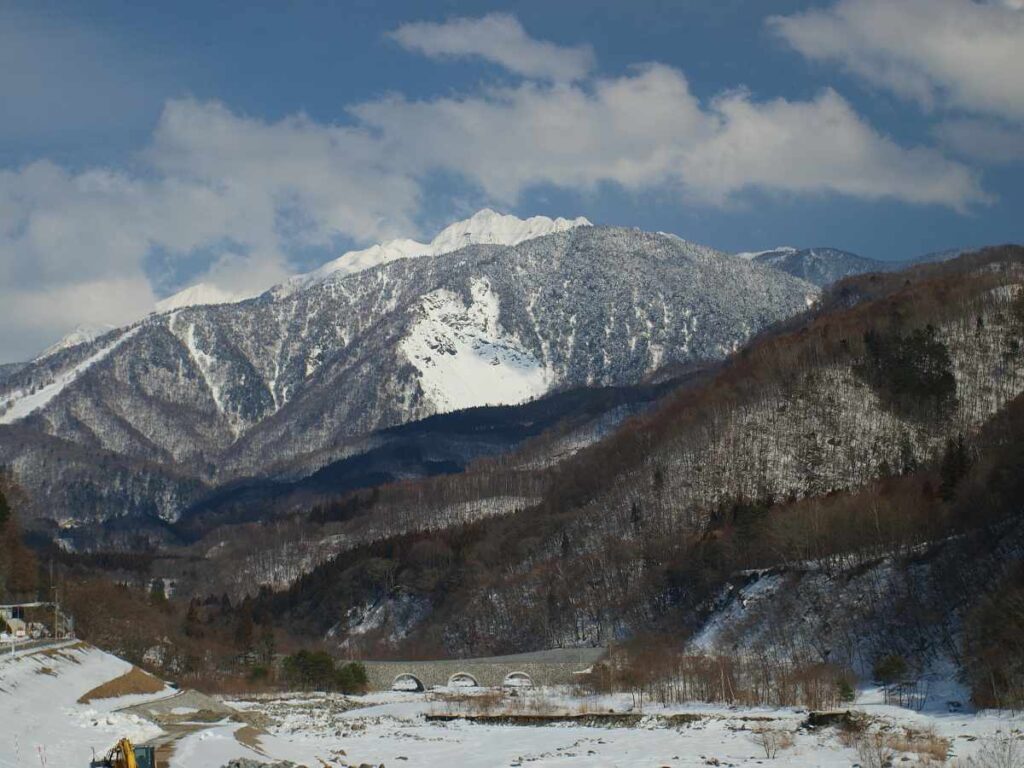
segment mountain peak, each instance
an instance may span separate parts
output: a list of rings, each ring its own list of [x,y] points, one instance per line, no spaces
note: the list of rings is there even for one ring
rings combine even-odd
[[[383,242],[364,249],[347,252],[311,272],[293,277],[274,290],[279,295],[288,294],[336,275],[348,275],[404,258],[442,255],[470,245],[481,244],[515,245],[524,241],[582,226],[591,226],[591,222],[583,216],[573,219],[536,216],[525,219],[509,214],[502,214],[489,208],[483,208],[468,218],[448,225],[429,244],[410,239],[397,239]]]
[[[156,315],[191,306],[221,304],[236,303],[252,297],[252,293],[244,294],[230,291],[210,283],[199,283],[187,287],[176,293],[158,302],[153,309]]]
[[[449,252],[470,244],[490,244],[513,245],[534,238],[582,226],[590,226],[591,222],[582,216],[571,220],[559,217],[555,220],[545,216],[536,216],[524,219],[508,214],[502,214],[485,207],[469,218],[452,224],[441,231],[430,244],[433,255]]]

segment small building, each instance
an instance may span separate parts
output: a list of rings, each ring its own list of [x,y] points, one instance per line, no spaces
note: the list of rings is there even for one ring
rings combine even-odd
[[[11,636],[17,639],[23,639],[27,637],[28,629],[26,622],[19,618],[6,618],[4,620]]]

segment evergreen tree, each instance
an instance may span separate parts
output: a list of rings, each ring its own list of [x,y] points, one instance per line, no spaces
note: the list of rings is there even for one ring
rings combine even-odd
[[[959,434],[956,439],[950,438],[948,439],[940,467],[940,497],[945,501],[951,501],[955,496],[956,488],[959,483],[967,474],[971,465],[971,459],[965,443],[963,434]]]
[[[203,637],[205,633],[200,618],[198,604],[198,600],[194,597],[190,602],[184,623],[184,629],[186,636],[197,638]]]

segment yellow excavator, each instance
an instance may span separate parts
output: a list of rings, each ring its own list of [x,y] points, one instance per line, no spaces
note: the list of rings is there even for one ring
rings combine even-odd
[[[90,768],[157,768],[155,757],[155,748],[151,746],[134,746],[128,738],[122,738],[103,758],[90,761]]]

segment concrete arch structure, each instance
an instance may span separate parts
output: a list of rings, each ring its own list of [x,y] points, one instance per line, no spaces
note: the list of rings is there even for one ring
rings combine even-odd
[[[534,686],[532,678],[528,673],[521,671],[512,671],[506,675],[502,683],[503,687],[525,688]]]
[[[422,692],[426,690],[424,683],[414,674],[410,672],[403,672],[396,675],[392,681],[391,690],[402,691],[409,691]]]
[[[376,691],[396,690],[396,683],[405,682],[398,690],[428,690],[449,685],[460,672],[466,674],[481,688],[500,688],[510,681],[514,685],[527,683],[537,687],[563,685],[570,685],[578,681],[579,674],[589,669],[605,655],[605,648],[575,648],[571,649],[553,649],[544,651],[495,657],[468,659],[408,660],[364,660],[369,689]]]
[[[448,687],[479,687],[480,685],[476,677],[468,672],[462,671],[458,671],[450,676],[447,683]]]

